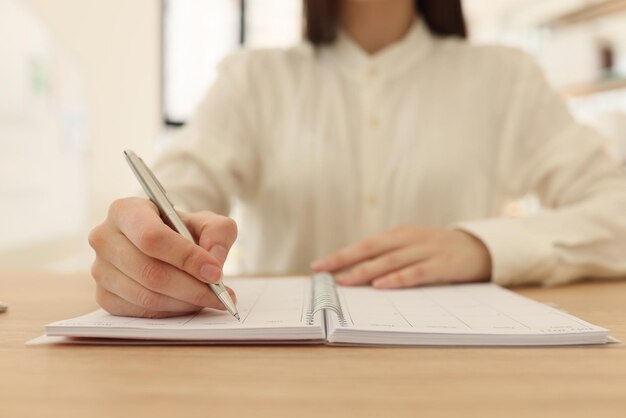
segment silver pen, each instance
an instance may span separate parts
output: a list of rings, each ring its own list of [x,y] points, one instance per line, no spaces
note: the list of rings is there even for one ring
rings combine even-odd
[[[174,206],[168,198],[166,193],[163,187],[152,172],[143,161],[143,160],[130,150],[125,150],[124,153],[127,161],[135,175],[150,199],[157,207],[164,222],[188,240],[196,244],[198,244],[175,210]],[[229,312],[239,320],[241,319],[233,301],[221,280],[218,284],[209,283],[208,285]]]

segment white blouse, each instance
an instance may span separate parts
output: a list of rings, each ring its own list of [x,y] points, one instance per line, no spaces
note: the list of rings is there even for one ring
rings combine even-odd
[[[239,201],[243,210],[241,223],[244,272],[266,273],[307,272],[310,261],[399,224],[461,228],[480,238],[490,250],[493,264],[492,280],[504,285],[534,282],[554,284],[588,276],[613,277],[626,274],[626,178],[604,151],[604,141],[593,131],[574,122],[560,96],[550,88],[532,60],[519,51],[495,46],[476,46],[457,39],[435,37],[418,21],[405,38],[371,57],[343,33],[335,44],[317,49],[306,43],[288,50],[239,51],[220,66],[220,74],[191,121],[159,154],[154,168],[175,202],[187,211],[209,210],[228,215],[234,201]],[[504,205],[529,193],[536,193],[545,209],[539,214],[521,218],[502,218]]]

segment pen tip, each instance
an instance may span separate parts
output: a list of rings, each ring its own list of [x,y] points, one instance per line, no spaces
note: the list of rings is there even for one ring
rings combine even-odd
[[[239,322],[241,321],[240,316],[238,313],[235,313],[234,315]]]

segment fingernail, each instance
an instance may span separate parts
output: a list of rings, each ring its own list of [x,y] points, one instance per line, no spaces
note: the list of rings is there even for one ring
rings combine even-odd
[[[227,255],[227,249],[220,245],[215,245],[210,249],[209,253],[214,257],[222,264],[225,262]]]
[[[202,279],[207,282],[216,283],[220,280],[222,273],[221,269],[214,265],[210,264],[206,264],[201,267],[200,274]]]

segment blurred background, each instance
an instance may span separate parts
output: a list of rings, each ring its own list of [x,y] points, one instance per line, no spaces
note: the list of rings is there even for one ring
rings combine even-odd
[[[301,0],[0,0],[0,269],[50,268],[60,270],[87,269],[92,257],[86,241],[88,230],[104,218],[110,201],[134,193],[137,184],[121,155],[127,147],[146,157],[183,125],[215,76],[215,65],[235,48],[285,47],[300,42],[302,29]],[[576,117],[606,134],[608,151],[622,163],[626,160],[626,0],[464,0],[464,6],[471,42],[504,44],[522,48],[536,57],[553,85],[564,95]]]

